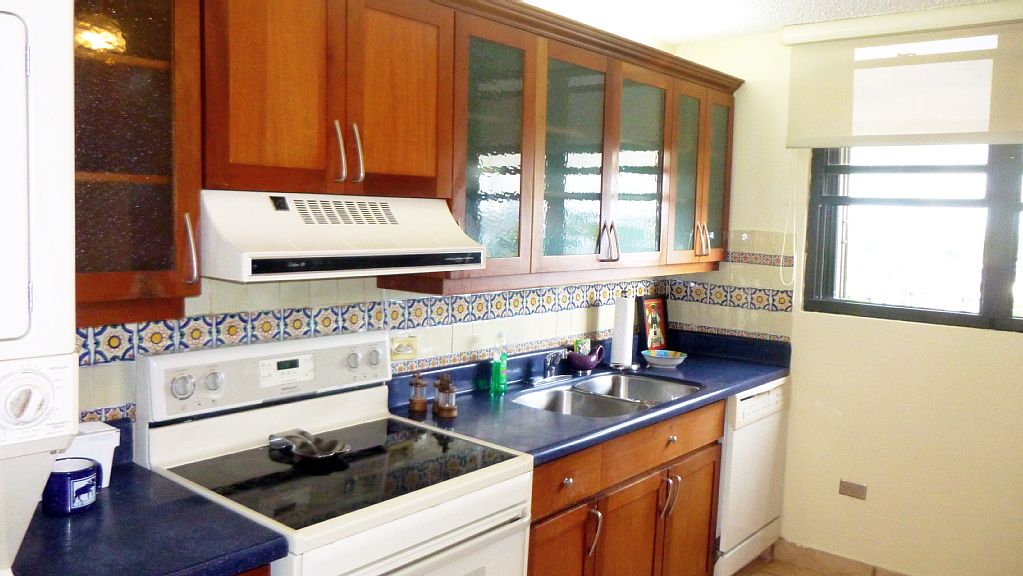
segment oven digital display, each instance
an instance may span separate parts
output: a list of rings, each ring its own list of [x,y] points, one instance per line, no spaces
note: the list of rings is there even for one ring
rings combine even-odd
[[[299,361],[296,357],[296,359],[285,360],[279,361],[276,364],[277,370],[286,370],[295,368],[299,367]]]
[[[261,360],[259,364],[260,376],[260,386],[264,388],[270,387],[289,386],[301,382],[312,381],[315,377],[315,369],[313,355],[305,354],[296,356]]]

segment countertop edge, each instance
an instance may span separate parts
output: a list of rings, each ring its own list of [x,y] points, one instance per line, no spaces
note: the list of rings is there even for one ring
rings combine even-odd
[[[534,457],[534,468],[590,447],[648,426],[698,409],[760,385],[788,376],[790,369],[776,366],[774,370],[692,396],[683,398],[657,406],[634,417],[585,434],[551,444],[529,451]]]

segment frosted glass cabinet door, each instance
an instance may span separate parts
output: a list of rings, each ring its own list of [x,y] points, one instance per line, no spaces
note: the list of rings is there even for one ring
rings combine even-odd
[[[521,208],[522,132],[524,50],[473,37],[469,41],[468,120],[466,172],[465,232],[487,248],[487,259],[519,256],[520,243],[519,216]]]
[[[536,109],[536,53],[539,37],[523,31],[460,12],[456,17],[454,122],[454,156],[466,163],[456,162],[453,212],[467,234],[486,247],[487,268],[480,271],[451,273],[453,277],[485,276],[529,273],[531,264],[533,167],[535,160]]]
[[[620,132],[616,197],[614,208],[614,221],[621,254],[659,252],[661,243],[661,212],[664,156],[665,112],[667,89],[626,78],[622,81],[620,115]],[[664,81],[670,86],[670,79]]]
[[[544,163],[545,179],[543,209],[543,256],[596,255],[601,221],[605,80],[605,72],[550,57],[547,70],[546,143]]]
[[[673,231],[673,251],[693,251],[695,247],[694,237],[695,231],[698,185],[698,168],[699,134],[701,107],[701,99],[687,94],[680,94],[677,98],[675,155],[676,159],[674,168],[675,180]]]
[[[731,155],[731,130],[732,96],[710,90],[710,136],[707,204],[706,213],[706,226],[710,252],[709,259],[720,260],[723,256],[727,232],[727,218]]]

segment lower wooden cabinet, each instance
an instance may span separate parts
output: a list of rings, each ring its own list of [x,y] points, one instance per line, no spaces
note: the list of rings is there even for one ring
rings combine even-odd
[[[530,537],[530,552],[528,573],[532,576],[588,576],[594,574],[594,562],[593,549],[599,524],[600,513],[594,501],[572,508],[533,525]]]
[[[721,450],[717,442],[723,431],[724,404],[720,402],[637,431],[539,467],[534,473],[534,516],[530,544],[529,575],[534,576],[699,576],[712,574],[720,457]],[[672,449],[679,445],[688,447],[686,454],[664,449],[662,435],[666,430]],[[622,469],[624,453],[636,454],[633,470]],[[651,453],[661,453],[659,459],[651,460]],[[580,482],[587,488],[574,490]]]
[[[707,576],[713,572],[714,544],[716,529],[717,492],[721,458],[721,449],[719,445],[711,445],[688,456],[669,467],[667,473],[676,484],[676,495],[666,517],[663,547],[663,568],[660,574],[667,576]]]
[[[657,566],[660,537],[662,530],[661,515],[669,503],[667,491],[662,490],[665,475],[662,470],[647,475],[611,492],[598,501],[598,510],[602,516],[603,527],[597,541],[596,552],[597,574],[610,575],[653,575]]]

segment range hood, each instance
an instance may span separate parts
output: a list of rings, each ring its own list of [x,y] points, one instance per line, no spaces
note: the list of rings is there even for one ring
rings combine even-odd
[[[466,235],[455,222],[444,200],[434,199],[378,197],[220,190],[202,190],[202,276],[244,283],[304,279],[318,279],[477,269],[485,268],[485,249]]]

